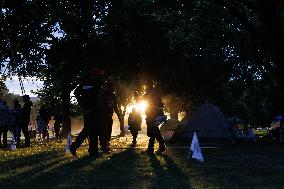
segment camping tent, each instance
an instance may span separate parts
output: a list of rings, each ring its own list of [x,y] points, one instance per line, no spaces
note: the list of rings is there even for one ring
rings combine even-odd
[[[173,142],[178,142],[187,143],[191,141],[194,132],[196,132],[200,142],[219,142],[223,141],[223,142],[232,140],[233,136],[228,126],[226,118],[222,112],[215,106],[209,103],[203,103],[198,109],[191,113],[191,115],[184,118],[176,130],[171,140]]]
[[[175,119],[169,119],[167,120],[161,125],[160,130],[163,137],[165,141],[169,141],[172,137],[173,134],[177,127],[180,123],[181,122]]]
[[[174,131],[180,123],[181,122],[175,119],[169,119],[167,120],[161,125],[160,130],[161,132],[168,131]]]

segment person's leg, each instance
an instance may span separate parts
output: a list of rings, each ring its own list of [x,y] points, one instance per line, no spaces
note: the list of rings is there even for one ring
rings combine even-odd
[[[154,137],[150,137],[149,140],[147,151],[151,153],[154,152],[154,146],[155,138]]]
[[[147,129],[147,136],[149,137],[148,150],[147,148],[146,152],[152,153],[154,152],[154,148],[155,136],[153,131],[154,123],[155,125],[154,120],[150,119],[146,119]]]
[[[89,148],[88,150],[90,157],[96,157],[98,154],[98,141],[99,137],[97,133],[95,132],[90,132],[89,137]]]
[[[96,115],[95,121],[96,129],[95,127],[96,131],[94,132],[98,133],[100,144],[101,150],[105,153],[109,153],[108,145],[109,129],[109,123],[105,116],[103,115]]]
[[[15,138],[16,142],[16,146],[19,147],[20,145],[21,129],[21,128],[22,127],[18,126],[15,133],[16,133]]]
[[[133,134],[133,144],[135,144],[136,146],[137,140],[138,131],[136,130],[134,130],[132,136]]]
[[[88,129],[85,127],[84,127],[80,133],[78,135],[75,140],[72,144],[72,145],[75,149],[79,148],[86,138],[88,137],[89,133]]]
[[[153,129],[153,132],[155,137],[159,143],[159,148],[157,152],[160,153],[164,151],[165,151],[165,146],[163,138],[158,127],[156,125]]]

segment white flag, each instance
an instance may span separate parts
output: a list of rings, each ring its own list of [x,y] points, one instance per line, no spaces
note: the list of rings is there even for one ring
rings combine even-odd
[[[11,139],[11,150],[16,150],[16,144],[14,143],[16,143],[15,140],[14,134],[12,132]]]
[[[202,155],[198,140],[196,133],[195,131],[194,134],[191,145],[190,150],[191,152],[192,150],[192,158],[196,159],[201,162],[204,162],[203,155]]]
[[[70,145],[72,144],[72,140],[71,133],[69,133],[67,139],[67,144],[65,149],[66,153],[69,153],[70,151]]]

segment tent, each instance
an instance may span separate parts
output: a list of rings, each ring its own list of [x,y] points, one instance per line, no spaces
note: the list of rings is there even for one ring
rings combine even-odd
[[[161,132],[168,131],[174,131],[180,123],[181,122],[175,119],[169,119],[167,120],[161,125],[160,130]]]
[[[183,119],[173,135],[171,140],[172,142],[189,143],[193,137],[193,133],[196,132],[200,142],[224,142],[233,140],[233,136],[231,131],[228,125],[227,120],[223,113],[215,106],[209,103],[204,103],[198,108],[192,112],[190,116],[187,116]]]
[[[160,128],[161,134],[163,137],[165,141],[169,141],[172,137],[173,134],[177,127],[180,123],[178,120],[174,119],[169,119],[167,120],[162,124]]]

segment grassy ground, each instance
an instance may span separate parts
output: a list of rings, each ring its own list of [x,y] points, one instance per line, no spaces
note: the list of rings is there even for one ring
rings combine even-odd
[[[208,148],[202,149],[205,162],[201,163],[195,161],[187,157],[188,149],[172,148],[168,148],[165,154],[161,156],[148,156],[141,153],[146,145],[146,138],[140,134],[139,139],[140,147],[136,149],[130,148],[125,148],[131,141],[130,137],[117,138],[112,141],[113,152],[101,158],[92,161],[88,158],[87,151],[87,145],[85,144],[78,150],[78,157],[74,158],[69,154],[65,154],[64,148],[65,142],[61,144],[54,142],[48,144],[33,143],[32,148],[20,148],[14,151],[0,150],[0,188],[6,189],[20,188],[110,188],[213,188],[284,188],[284,146],[273,144],[251,144],[220,146],[216,149]]]

